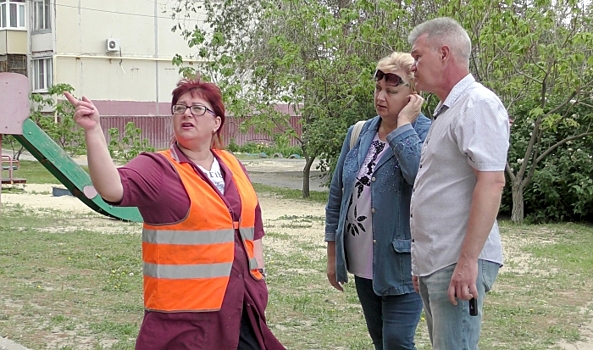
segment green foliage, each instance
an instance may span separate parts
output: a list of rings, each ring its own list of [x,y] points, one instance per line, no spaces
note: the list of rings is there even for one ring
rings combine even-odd
[[[591,136],[591,124],[593,120],[593,107],[590,101],[593,91],[593,66],[588,58],[593,54],[593,37],[590,32],[592,26],[591,5],[576,1],[564,1],[540,0],[535,7],[531,1],[516,0],[505,3],[471,1],[474,5],[459,13],[460,21],[469,31],[474,45],[471,59],[472,71],[480,81],[497,92],[506,106],[513,121],[509,159],[507,170],[510,190],[523,193],[525,197],[525,214],[538,221],[557,220],[581,220],[587,217],[581,207],[591,207],[590,197],[587,190],[582,189],[588,182],[565,171],[570,169],[584,177],[590,177],[590,167],[578,168],[568,167],[576,162],[566,155],[566,142],[577,135]],[[516,222],[523,220],[523,202],[519,195],[514,203],[504,202],[503,209],[512,211],[512,219]],[[586,154],[593,154],[591,144],[583,144],[580,149]],[[441,10],[446,13],[459,4],[452,3]],[[510,198],[510,192],[504,198]]]
[[[84,138],[84,131],[77,127],[73,119],[74,108],[67,101],[61,100],[56,102],[58,97],[62,96],[64,92],[72,92],[73,88],[67,84],[56,84],[48,89],[48,94],[32,93],[30,97],[33,107],[30,118],[54,140],[68,155],[73,156],[79,155],[85,153]]]
[[[303,0],[263,1],[238,0],[224,2],[209,0],[198,3],[185,0],[176,0],[176,17],[181,21],[179,26],[190,47],[195,47],[200,57],[210,60],[200,68],[202,73],[221,87],[229,112],[238,117],[248,117],[244,128],[253,127],[255,131],[284,138],[297,137],[304,157],[309,161],[321,156],[323,168],[337,158],[347,127],[356,121],[374,116],[372,71],[379,59],[397,49],[406,51],[405,37],[394,35],[412,26],[413,19],[405,16],[409,9],[405,3],[398,4],[387,0],[369,1],[309,2]],[[300,116],[302,132],[299,136],[289,122],[291,116],[276,109],[278,103],[288,105]],[[186,15],[199,10],[204,11],[206,20],[203,26],[184,28],[182,22]],[[174,63],[179,64],[184,74],[193,67],[183,67],[182,57],[176,56]]]
[[[532,187],[526,190],[525,197],[527,214],[531,221],[537,222],[560,221],[588,221],[593,222],[593,163],[590,153],[572,144],[569,148],[560,152],[556,157],[551,157],[544,163],[544,167],[535,173]],[[578,142],[574,144],[583,144],[583,142]]]
[[[127,162],[143,152],[154,152],[154,148],[149,143],[148,139],[142,137],[142,130],[136,126],[133,122],[128,122],[125,126],[124,132],[121,136],[117,128],[112,128],[108,131],[110,139],[108,147],[112,160]]]
[[[394,2],[386,0],[369,1],[363,0],[310,2],[302,0],[260,1],[241,0],[227,1],[206,0],[201,2],[175,0],[176,18],[180,20],[178,28],[200,57],[209,61],[201,68],[205,76],[221,85],[230,113],[248,118],[246,127],[252,126],[259,132],[296,136],[287,116],[273,108],[278,103],[289,104],[301,117],[302,133],[299,138],[303,155],[307,160],[320,157],[322,170],[331,169],[337,158],[348,126],[357,121],[374,116],[371,75],[376,62],[391,51],[410,51],[406,36],[416,24],[439,15],[453,17],[466,28],[472,41],[470,68],[476,79],[497,92],[514,122],[508,170],[509,186],[504,198],[510,198],[510,185],[529,200],[540,201],[545,197],[554,198],[547,190],[555,189],[564,202],[574,201],[572,193],[579,193],[578,205],[561,206],[562,215],[552,215],[546,210],[528,203],[527,211],[551,219],[583,218],[586,206],[588,169],[572,169],[583,177],[570,176],[571,181],[564,189],[556,178],[569,173],[552,170],[553,164],[566,164],[570,158],[562,159],[569,138],[590,132],[592,103],[586,101],[593,93],[593,18],[591,2],[542,0],[509,0],[501,2],[479,0],[461,1],[427,0]],[[504,202],[504,208],[513,214],[513,221],[522,221],[523,201],[518,195],[515,203]],[[203,25],[183,27],[183,19],[198,11],[204,12],[207,19]],[[429,115],[437,100],[428,94],[425,114]],[[571,117],[571,108],[584,107],[577,118]],[[173,60],[185,71],[193,67],[183,67],[183,59],[178,56]],[[593,153],[588,143],[579,148],[588,155]],[[541,195],[533,197],[530,193],[536,187]],[[556,179],[547,183],[543,179]]]
[[[20,159],[20,156],[25,149],[24,148],[15,138],[13,135],[2,135],[2,148],[9,148],[12,150],[13,154],[13,159],[18,160]]]
[[[15,176],[27,179],[27,183],[42,184],[55,184],[59,182],[53,174],[43,166],[40,162],[36,161],[20,160],[20,167],[18,171],[15,171]],[[80,166],[88,173],[88,167],[85,165]]]
[[[240,146],[235,143],[232,140],[227,149],[228,150],[235,153],[246,153],[252,155],[267,157],[272,157],[276,156],[281,155],[282,158],[287,158],[293,155],[298,155],[298,157],[302,157],[302,151],[300,147],[295,146],[272,144],[250,142]]]
[[[570,140],[560,146],[542,161],[534,172],[532,182],[524,189],[525,211],[526,219],[530,222],[569,221],[593,221],[593,138],[589,136]],[[593,117],[593,108],[586,106],[592,102],[586,99],[582,105],[568,109],[571,114],[562,113],[565,117],[558,119],[556,123],[542,126],[553,130],[542,135],[541,144],[546,147],[550,147],[573,135],[576,129],[590,129]],[[509,165],[514,172],[521,166],[524,160],[524,150],[528,145],[529,138],[533,128],[533,118],[529,118],[528,114],[532,109],[528,105],[524,105],[522,111],[518,111],[527,115],[516,119],[510,141],[514,144],[509,153]],[[502,213],[510,214],[512,203],[510,190],[503,195]]]
[[[30,117],[46,133],[71,157],[86,153],[84,130],[76,125],[73,116],[75,110],[67,100],[57,100],[66,92],[72,93],[74,89],[68,84],[56,84],[48,89],[48,93],[32,93],[30,97],[33,106]],[[148,139],[142,137],[142,130],[136,127],[132,121],[125,125],[124,133],[120,135],[119,130],[115,128],[109,130],[110,141],[108,146],[110,154],[114,160],[123,161],[129,161],[143,151],[153,152],[154,148],[150,146]],[[15,159],[18,159],[24,148],[12,137],[5,137],[2,142],[9,145],[15,153]]]

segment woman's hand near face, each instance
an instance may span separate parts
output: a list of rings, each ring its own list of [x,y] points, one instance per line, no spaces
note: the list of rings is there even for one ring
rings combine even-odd
[[[399,112],[398,117],[398,121],[397,126],[399,127],[406,124],[409,124],[415,121],[420,114],[422,105],[424,100],[420,95],[416,94],[412,94],[409,96],[409,100],[405,107]]]
[[[71,105],[75,107],[74,120],[76,123],[86,131],[90,131],[97,127],[99,123],[100,116],[97,109],[94,105],[91,100],[83,96],[81,100],[76,99],[74,96],[67,92],[64,92],[64,95],[70,103]]]

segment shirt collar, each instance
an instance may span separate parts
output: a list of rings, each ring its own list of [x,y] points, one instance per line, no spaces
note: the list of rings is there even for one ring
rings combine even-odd
[[[463,92],[465,90],[472,84],[475,82],[475,79],[471,73],[467,75],[455,85],[446,98],[445,101],[440,101],[434,111],[433,116],[434,117],[440,113],[443,106],[450,108],[456,101]]]
[[[181,163],[183,162],[190,163],[189,159],[187,157],[181,150],[177,144],[177,141],[170,146],[170,149],[171,157],[178,162]]]
[[[176,141],[170,146],[170,150],[171,156],[172,158],[179,163],[189,163],[193,164],[186,155],[179,147]],[[218,161],[218,156],[216,152],[212,151],[213,155],[216,161],[217,159]]]

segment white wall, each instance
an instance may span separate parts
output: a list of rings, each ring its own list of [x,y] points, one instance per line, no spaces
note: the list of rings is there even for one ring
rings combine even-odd
[[[51,53],[53,53],[54,49],[53,45],[54,37],[52,32],[45,32],[43,33],[36,33],[31,35],[30,38],[31,51],[32,55],[36,55],[38,53],[45,52],[49,52],[51,57]]]
[[[171,65],[171,60],[176,53],[185,57],[192,52],[180,34],[170,31],[176,22],[163,12],[162,0],[55,0],[55,24],[52,29],[55,36],[54,83],[67,83],[73,86],[77,95],[87,95],[90,99],[145,102],[169,102],[172,91],[180,77],[177,68]],[[109,37],[119,39],[121,51],[116,52],[106,52],[106,41]]]
[[[9,29],[5,30],[0,30],[0,55],[11,54],[27,54],[27,32],[20,30],[12,30]]]

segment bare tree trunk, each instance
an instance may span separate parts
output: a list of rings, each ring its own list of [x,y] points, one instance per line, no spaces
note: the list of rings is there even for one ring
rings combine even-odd
[[[524,206],[523,191],[523,187],[519,180],[518,183],[514,183],[512,187],[512,212],[511,219],[513,223],[519,224],[523,223],[524,217]]]
[[[304,168],[303,169],[303,181],[302,194],[303,198],[309,198],[310,196],[310,169],[315,159],[315,157],[306,157],[306,163]]]

